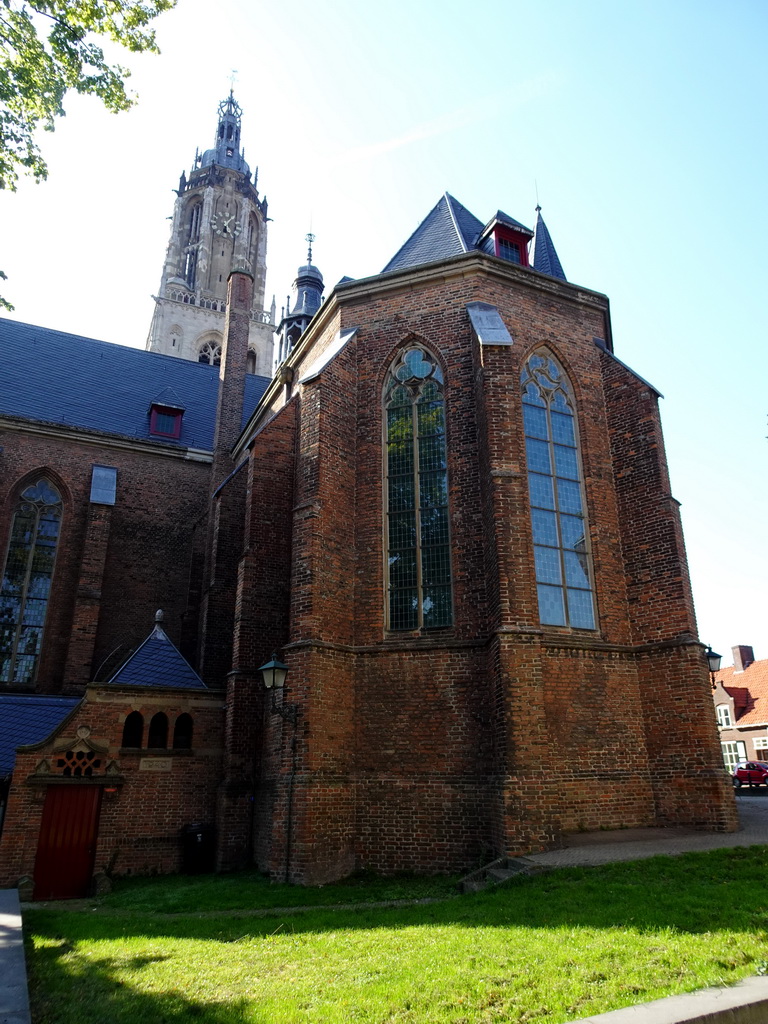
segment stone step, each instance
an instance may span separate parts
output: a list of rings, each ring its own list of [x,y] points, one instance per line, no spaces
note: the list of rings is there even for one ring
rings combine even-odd
[[[522,857],[508,857],[504,856],[471,873],[459,882],[459,891],[466,893],[480,891],[491,886],[501,884],[520,874],[533,875],[540,873],[547,869]]]

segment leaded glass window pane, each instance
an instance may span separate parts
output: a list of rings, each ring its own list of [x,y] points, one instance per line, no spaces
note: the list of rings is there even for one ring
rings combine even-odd
[[[555,472],[558,477],[569,479],[579,482],[579,474],[576,450],[572,448],[567,448],[561,445],[553,445],[555,464]]]
[[[537,353],[529,358],[521,375],[530,505],[540,620],[544,624],[595,629],[594,602],[589,554],[587,548],[583,493],[571,386],[558,366],[547,353]]]
[[[560,515],[559,518],[560,529],[563,547],[567,549],[585,549],[585,531],[584,520],[580,517],[568,515]]]
[[[526,438],[526,450],[528,467],[530,471],[547,474],[551,474],[550,459],[550,446],[548,442]]]
[[[556,549],[535,546],[534,550],[535,556],[536,576],[537,582],[559,584],[562,579],[562,572],[559,553]]]
[[[539,584],[537,588],[540,620],[542,624],[557,625],[566,625],[563,601],[563,592],[561,587],[547,586]]]
[[[551,509],[555,509],[554,497],[553,480],[549,477],[533,473],[529,473],[528,479],[531,505],[538,507]]]
[[[564,551],[563,555],[565,566],[565,571],[566,583],[570,586],[582,588],[588,590],[590,587],[586,555],[577,553],[572,551]]]
[[[31,686],[36,677],[61,522],[62,506],[60,495],[48,480],[42,478],[24,490],[16,507],[0,592],[0,684]]]
[[[549,432],[546,409],[527,404],[524,404],[523,410],[526,436],[534,438],[539,438],[545,440],[549,440]]]
[[[557,518],[555,513],[533,508],[531,514],[534,543],[557,547],[558,542]]]
[[[557,478],[557,487],[558,507],[560,512],[575,514],[580,514],[582,511],[582,501],[580,484],[576,481],[566,480]]]
[[[452,624],[452,607],[448,510],[447,460],[442,372],[427,350],[414,346],[402,353],[391,370],[385,391],[386,431],[386,452],[388,629],[395,630],[443,627]]]
[[[594,608],[591,591],[581,590],[567,589],[569,619],[571,625],[577,628],[595,629]]]

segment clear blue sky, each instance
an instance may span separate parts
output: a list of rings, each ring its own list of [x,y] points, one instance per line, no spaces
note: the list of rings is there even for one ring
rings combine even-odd
[[[119,58],[131,66],[141,105],[128,115],[107,115],[92,99],[72,97],[54,135],[42,136],[51,176],[41,187],[26,182],[17,195],[0,194],[0,265],[11,275],[3,290],[15,303],[17,319],[143,347],[160,276],[177,178],[213,140],[217,103],[228,93],[231,69],[238,69],[234,92],[244,111],[243,143],[270,205],[268,304],[274,292],[279,310],[305,252],[303,237],[312,226],[316,261],[330,286],[343,275],[362,276],[378,271],[447,189],[484,222],[499,208],[531,226],[537,196],[569,280],[609,294],[616,354],[665,394],[662,410],[674,497],[681,501],[701,636],[730,660],[732,644],[753,644],[757,657],[768,658],[766,510],[768,506],[766,360],[766,142],[768,5],[764,0],[635,2],[480,0],[467,3],[393,0],[384,6],[341,0],[331,3],[182,0],[157,23],[162,57]]]

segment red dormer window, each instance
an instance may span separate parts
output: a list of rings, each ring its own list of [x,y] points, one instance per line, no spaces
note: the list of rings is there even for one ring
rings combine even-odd
[[[504,225],[497,224],[493,236],[495,247],[495,254],[505,260],[525,267],[529,266],[528,255],[528,237],[521,232],[517,232]]]
[[[182,409],[153,404],[150,413],[150,433],[156,436],[176,439],[180,438],[183,413]]]

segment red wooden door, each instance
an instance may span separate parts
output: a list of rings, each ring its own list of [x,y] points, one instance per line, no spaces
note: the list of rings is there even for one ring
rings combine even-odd
[[[35,886],[33,898],[37,900],[78,898],[88,895],[94,861],[102,790],[100,786],[59,785],[48,787],[43,811],[34,872]]]

